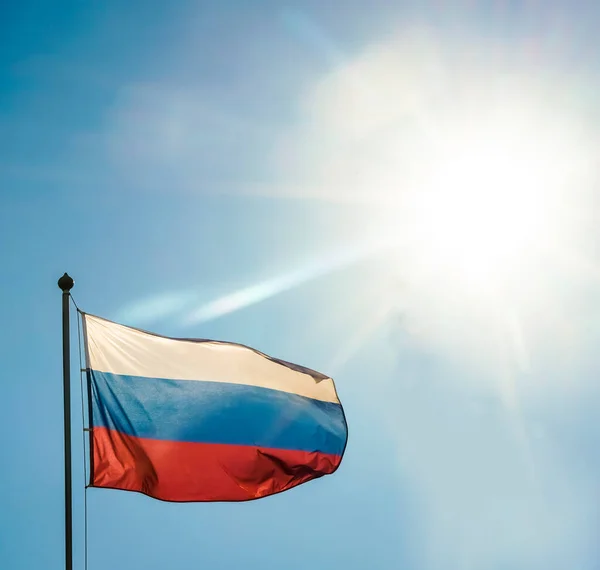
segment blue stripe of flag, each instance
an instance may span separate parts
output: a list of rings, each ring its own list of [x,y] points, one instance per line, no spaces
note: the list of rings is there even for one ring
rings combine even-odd
[[[93,410],[93,425],[116,430],[135,437],[185,442],[243,445],[342,455],[347,437],[347,428],[342,408],[339,404],[321,401],[281,391],[241,384],[201,381],[188,381],[119,375],[91,370]]]

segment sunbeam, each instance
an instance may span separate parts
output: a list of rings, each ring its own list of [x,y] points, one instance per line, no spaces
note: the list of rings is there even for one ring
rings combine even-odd
[[[344,369],[355,355],[366,342],[388,318],[392,312],[392,308],[385,304],[376,309],[371,311],[371,315],[365,322],[361,323],[360,327],[349,339],[345,344],[341,346],[333,356],[327,369],[330,370],[332,375],[336,375]]]
[[[217,298],[194,309],[184,321],[185,325],[194,325],[207,322],[235,312],[266,300],[274,296],[351,265],[379,252],[389,245],[388,241],[380,238],[376,240],[366,239],[358,244],[338,250],[288,273],[265,280]]]

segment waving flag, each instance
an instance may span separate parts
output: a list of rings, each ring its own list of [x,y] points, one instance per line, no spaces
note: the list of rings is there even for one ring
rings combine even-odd
[[[347,424],[332,379],[312,370],[272,358],[243,345],[206,340],[168,338],[125,326],[88,314],[83,315],[90,396],[91,460],[91,486],[136,491],[167,501],[240,501],[254,499],[280,492],[335,471],[341,463],[347,439]]]

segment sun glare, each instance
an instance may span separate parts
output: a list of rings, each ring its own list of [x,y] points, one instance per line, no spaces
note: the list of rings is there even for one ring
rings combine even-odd
[[[531,127],[482,120],[479,128],[467,130],[459,125],[436,143],[427,161],[427,172],[401,200],[403,241],[418,253],[419,263],[443,274],[445,280],[458,279],[469,287],[482,287],[491,280],[496,283],[510,278],[536,259],[560,235],[562,224],[560,205],[564,194],[567,154],[560,152]]]
[[[543,99],[498,110],[498,105],[469,106],[467,113],[447,108],[431,122],[437,126],[412,145],[410,157],[402,156],[402,167],[395,172],[393,168],[379,177],[390,199],[380,205],[381,213],[374,220],[377,232],[385,234],[391,247],[381,259],[383,274],[399,280],[402,289],[390,292],[390,305],[399,308],[413,336],[438,349],[477,361],[478,355],[496,350],[501,360],[503,338],[510,337],[512,355],[516,360],[522,344],[539,347],[549,339],[548,319],[570,298],[564,275],[572,274],[586,236],[585,198],[589,182],[590,146],[567,114],[556,113]],[[405,165],[417,165],[407,172]],[[512,323],[518,323],[518,336]]]

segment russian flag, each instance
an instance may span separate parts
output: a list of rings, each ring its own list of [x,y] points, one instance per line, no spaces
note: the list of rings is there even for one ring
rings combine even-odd
[[[348,435],[345,416],[332,379],[309,369],[269,357],[248,347],[237,344],[207,340],[169,338],[118,324],[89,314],[82,314],[90,394],[91,474],[90,486],[135,491],[166,501],[241,501],[259,498],[286,490],[308,481],[334,472],[342,460]]]

